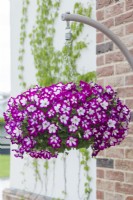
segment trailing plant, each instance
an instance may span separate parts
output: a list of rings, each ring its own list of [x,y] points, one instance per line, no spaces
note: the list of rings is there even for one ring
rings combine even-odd
[[[41,176],[39,170],[39,161],[37,159],[33,159],[32,164],[34,170],[35,184],[33,192],[34,190],[35,192],[36,185],[39,180],[41,184],[41,188],[43,188],[43,184]]]
[[[45,179],[45,191],[47,195],[47,191],[48,181],[48,175],[49,163],[47,159],[44,163],[43,168],[44,166],[45,173],[44,171]]]
[[[83,165],[84,170],[85,174],[84,174],[86,178],[86,180],[84,184],[84,188],[85,196],[84,200],[88,200],[90,196],[90,194],[92,191],[92,190],[90,186],[91,178],[89,174],[90,167],[89,166],[90,154],[88,149],[83,148],[79,150],[82,156],[82,160],[81,160],[80,164]]]

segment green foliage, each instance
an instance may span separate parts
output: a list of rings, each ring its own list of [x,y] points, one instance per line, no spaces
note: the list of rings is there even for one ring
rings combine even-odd
[[[20,22],[20,45],[19,49],[18,64],[19,75],[18,75],[20,82],[20,86],[23,88],[27,87],[26,86],[26,82],[24,80],[24,66],[23,61],[24,63],[25,47],[25,43],[27,36],[26,27],[28,20],[28,7],[30,3],[30,1],[28,0],[23,0],[22,3],[22,16]]]
[[[89,172],[90,168],[89,167],[89,163],[88,163],[90,159],[90,157],[89,150],[84,148],[82,148],[79,150],[82,156],[82,159],[80,163],[83,167],[85,172],[86,182],[84,184],[85,200],[88,200],[90,196],[90,194],[92,191],[92,189],[90,187],[91,177],[89,176]]]
[[[37,80],[40,86],[46,86],[56,82],[57,78],[56,78],[59,72],[59,66],[58,64],[59,60],[59,56],[57,51],[56,53],[53,44],[53,40],[55,32],[54,24],[56,19],[58,15],[58,10],[60,5],[60,1],[58,0],[53,1],[51,0],[38,0],[37,3],[38,8],[37,9],[36,26],[33,30],[31,34],[29,35],[30,39],[31,39],[30,44],[32,48],[32,52],[34,59],[35,66],[37,70]]]
[[[33,160],[32,164],[34,169],[35,179],[36,182],[42,179],[41,178],[39,171],[39,164],[37,159],[33,159]]]
[[[43,165],[45,172],[44,171],[45,179],[45,192],[47,193],[48,179],[48,174],[49,164],[48,160],[46,160]]]
[[[85,74],[81,75],[79,75],[77,81],[80,82],[78,81],[82,80],[86,82],[90,82],[91,81],[95,82],[96,80],[96,72],[95,71],[93,72],[89,72]]]
[[[66,82],[71,81],[78,81],[81,75],[77,71],[77,61],[81,55],[81,51],[87,47],[86,43],[83,41],[79,41],[78,38],[82,32],[83,28],[83,24],[74,22],[71,26],[72,34],[72,40],[68,42],[62,49],[61,51],[56,51],[54,47],[53,40],[55,32],[54,24],[58,16],[58,10],[62,1],[57,0],[53,2],[52,0],[46,1],[48,0],[37,0],[38,9],[37,7],[36,25],[31,34],[29,35],[30,39],[30,44],[32,48],[32,52],[34,59],[35,66],[37,70],[37,80],[40,86],[47,86],[60,81]],[[89,6],[88,8],[84,8],[81,3],[76,3],[74,6],[74,13],[85,15],[89,17],[91,16],[92,8]],[[88,80],[91,74],[86,74],[82,75],[82,79]]]

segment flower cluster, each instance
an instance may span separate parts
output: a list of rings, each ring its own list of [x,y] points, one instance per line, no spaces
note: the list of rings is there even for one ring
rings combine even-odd
[[[19,95],[15,98],[11,97],[8,103],[8,110],[3,114],[6,122],[5,129],[11,138],[11,142],[18,145],[18,149],[15,152],[17,157],[22,157],[25,152],[29,154],[31,157],[49,159],[52,157],[57,157],[58,153],[75,148],[77,149],[91,146],[93,151],[92,156],[96,156],[98,152],[106,148],[120,144],[127,134],[129,119],[130,121],[130,112],[126,105],[123,105],[121,101],[116,96],[116,92],[108,85],[104,90],[100,85],[93,83],[88,83],[81,81],[80,82],[79,86],[72,82],[66,84],[60,83],[44,88],[37,86]]]

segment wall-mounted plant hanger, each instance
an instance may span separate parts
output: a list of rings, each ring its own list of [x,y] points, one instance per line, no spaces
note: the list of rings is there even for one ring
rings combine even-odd
[[[132,68],[133,70],[133,57],[129,51],[119,38],[111,31],[104,25],[94,20],[84,16],[76,14],[71,14],[68,12],[64,14],[63,13],[61,17],[63,21],[73,21],[82,23],[93,27],[97,29],[103,33],[111,39],[118,47],[124,55],[126,58],[128,62]]]

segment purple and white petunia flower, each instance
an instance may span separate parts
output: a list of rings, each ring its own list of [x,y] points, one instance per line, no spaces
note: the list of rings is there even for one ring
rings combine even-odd
[[[72,96],[70,100],[72,104],[77,104],[77,98],[74,96]]]
[[[50,103],[48,99],[49,98],[43,98],[45,99],[41,99],[40,102],[40,107],[43,108],[47,108],[48,107]]]
[[[72,125],[73,124],[77,126],[80,124],[78,123],[82,120],[78,117],[76,116],[73,116],[73,118],[71,118]]]
[[[69,132],[75,133],[78,129],[78,127],[76,125],[72,124],[68,126],[69,130]]]
[[[92,131],[90,130],[86,130],[84,133],[83,137],[85,140],[89,140],[93,135]]]
[[[116,122],[115,120],[109,119],[107,123],[108,125],[108,127],[113,128],[115,128]]]
[[[103,134],[103,138],[104,140],[108,140],[111,134],[109,131],[105,131]]]
[[[20,100],[21,105],[24,106],[27,104],[27,98],[23,96]]]
[[[35,127],[33,126],[29,127],[28,128],[29,133],[31,136],[35,136],[36,138],[37,134],[37,131]]]
[[[32,113],[33,112],[37,110],[36,106],[32,105],[28,105],[30,106],[27,106],[27,111]]]
[[[59,103],[55,105],[54,108],[57,114],[58,112],[59,114],[59,109],[60,111],[61,103],[60,105]]]
[[[50,118],[55,116],[55,110],[54,109],[50,109],[47,113],[48,117]]]
[[[78,145],[78,139],[71,136],[67,139],[66,144],[68,147],[77,147]]]
[[[51,124],[48,128],[48,132],[51,134],[53,134],[57,133],[58,128],[55,124]]]
[[[104,101],[99,104],[102,106],[106,111],[108,107],[108,102],[106,101]]]
[[[84,116],[85,114],[85,109],[82,107],[81,107],[77,109],[77,112],[79,116]]]
[[[43,130],[45,130],[50,126],[50,122],[49,122],[46,120],[44,120],[42,124]]]
[[[129,109],[117,98],[116,93],[109,85],[104,89],[99,85],[95,83],[88,83],[81,81],[79,86],[72,82],[67,84],[59,83],[44,88],[36,86],[19,95],[15,98],[9,98],[7,110],[4,114],[5,123],[5,128],[10,137],[12,144],[17,144],[19,149],[15,149],[15,156],[23,159],[24,153],[28,153],[31,157],[45,159],[56,158],[59,152],[63,152],[68,148],[77,148],[79,142],[82,148],[92,146],[92,156],[96,156],[98,152],[106,148],[120,144],[127,135],[129,122],[131,117]]]
[[[90,124],[90,123],[87,119],[83,119],[85,120],[82,120],[81,125],[83,129],[88,129],[88,128]]]
[[[61,140],[59,136],[55,135],[52,135],[49,139],[49,145],[53,147],[54,148],[60,148],[61,144]]]
[[[70,106],[67,106],[67,104],[63,104],[60,109],[61,113],[65,114],[69,114],[71,110]]]
[[[61,123],[65,124],[66,126],[68,124],[69,116],[68,116],[65,114],[61,115],[59,118]]]
[[[22,130],[18,129],[18,127],[15,127],[14,131],[13,129],[13,135],[14,133],[15,137],[21,137],[22,135]]]
[[[94,110],[90,108],[91,109],[87,110],[87,114],[92,115],[96,112]]]

